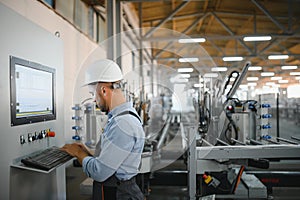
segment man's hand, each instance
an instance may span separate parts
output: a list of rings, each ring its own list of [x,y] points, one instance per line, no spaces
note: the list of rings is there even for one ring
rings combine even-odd
[[[71,144],[65,144],[61,149],[66,152],[72,156],[76,157],[80,163],[81,164],[82,164],[82,160],[86,157],[89,156],[89,155],[86,149],[82,144],[78,143],[75,143]]]

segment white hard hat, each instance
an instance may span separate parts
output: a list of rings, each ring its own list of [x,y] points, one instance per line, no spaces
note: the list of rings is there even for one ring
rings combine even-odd
[[[95,83],[100,82],[115,82],[123,79],[123,76],[120,68],[118,64],[111,60],[107,59],[102,59],[94,62],[90,65],[88,67],[85,74],[85,81],[84,86]]]

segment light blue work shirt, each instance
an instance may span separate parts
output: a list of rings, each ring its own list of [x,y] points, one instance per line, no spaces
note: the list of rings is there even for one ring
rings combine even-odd
[[[89,156],[84,158],[82,163],[83,169],[87,176],[101,183],[111,176],[115,174],[119,180],[128,180],[134,176],[137,175],[139,166],[141,161],[141,156],[144,144],[145,134],[141,123],[138,118],[130,114],[115,116],[125,111],[131,111],[137,114],[130,101],[116,107],[108,113],[108,120],[100,140],[97,146],[100,146],[100,154],[93,157]]]

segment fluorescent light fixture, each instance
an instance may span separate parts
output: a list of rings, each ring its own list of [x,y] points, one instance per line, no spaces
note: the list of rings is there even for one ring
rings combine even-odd
[[[269,60],[278,59],[287,59],[290,57],[287,55],[269,55],[268,58]]]
[[[288,80],[278,80],[278,83],[288,83],[290,81]]]
[[[276,77],[271,77],[271,80],[282,80],[282,77],[274,76]]]
[[[275,87],[281,87],[279,85],[273,82],[266,82],[265,85],[270,86],[274,88]]]
[[[183,39],[179,39],[178,42],[181,43],[201,43],[206,41],[206,39],[204,38],[187,38]]]
[[[242,89],[247,89],[248,87],[248,85],[243,84],[238,87]]]
[[[180,74],[181,78],[190,78],[191,75],[189,74]]]
[[[223,61],[242,61],[243,59],[243,57],[238,57],[240,56],[236,57],[223,57]]]
[[[299,67],[297,66],[281,66],[282,71],[283,70],[287,70],[296,69]]]
[[[203,87],[205,85],[201,84],[194,84],[194,87],[199,88],[199,87]]]
[[[174,82],[180,83],[184,83],[188,82],[188,79],[184,78],[180,78],[178,79]]]
[[[247,36],[242,39],[245,41],[268,41],[272,39],[272,37],[270,36]]]
[[[265,85],[272,86],[276,84],[273,82],[266,82]]]
[[[247,81],[258,81],[260,79],[257,77],[247,77]]]
[[[193,72],[193,68],[178,68],[177,72],[178,71],[180,73],[186,73]]]
[[[299,77],[295,77],[296,80],[300,80],[300,75]]]
[[[276,74],[273,72],[263,72],[262,71],[261,76],[274,76]]]
[[[253,82],[251,82],[246,85],[250,86],[257,86],[257,83]]]
[[[203,75],[205,76],[203,77],[208,78],[214,78],[218,77],[218,73],[207,73]]]
[[[224,72],[228,70],[228,68],[226,67],[215,67],[211,68],[211,71],[216,72]]]
[[[199,60],[199,58],[193,57],[189,58],[179,58],[179,62],[183,62],[181,63],[186,62],[198,62]]]
[[[290,75],[297,75],[295,76],[300,75],[300,72],[290,72]]]
[[[260,66],[251,66],[247,69],[250,71],[257,71],[262,70],[262,67]]]

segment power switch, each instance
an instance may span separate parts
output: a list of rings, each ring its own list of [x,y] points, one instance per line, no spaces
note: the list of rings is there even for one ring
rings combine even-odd
[[[30,133],[28,133],[28,142],[32,142],[34,139],[33,140],[33,135]]]
[[[22,146],[25,142],[26,143],[24,135],[20,135],[20,143]]]

